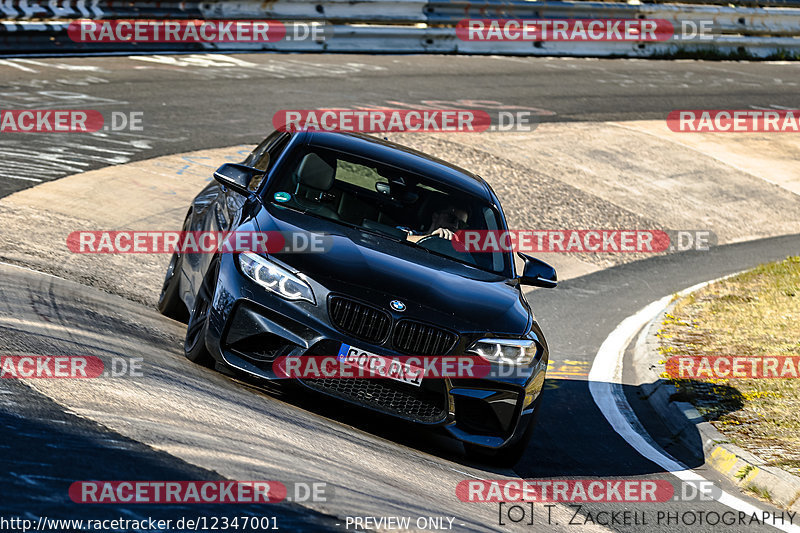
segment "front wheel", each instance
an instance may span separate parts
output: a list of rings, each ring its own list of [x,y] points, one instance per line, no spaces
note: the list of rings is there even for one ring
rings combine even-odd
[[[166,273],[165,278],[157,305],[158,311],[163,315],[181,322],[186,323],[189,317],[186,307],[180,297],[180,282],[182,262],[182,257],[177,252],[173,254]]]
[[[184,346],[185,357],[195,363],[208,367],[214,367],[214,360],[207,348],[205,342],[212,301],[219,269],[219,260],[215,260],[211,264],[195,299],[195,304],[189,318]]]

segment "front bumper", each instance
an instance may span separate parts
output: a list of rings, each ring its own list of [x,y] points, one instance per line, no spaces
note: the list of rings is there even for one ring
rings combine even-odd
[[[526,430],[543,387],[548,357],[547,348],[536,325],[533,332],[541,351],[534,364],[522,373],[507,377],[423,379],[421,388],[385,379],[329,378],[295,380],[310,389],[373,410],[431,427],[440,428],[459,440],[491,448],[500,448],[511,444]],[[225,254],[221,260],[220,272],[210,317],[206,343],[214,358],[235,370],[258,378],[270,380],[280,379],[272,369],[272,362],[279,357],[335,356],[343,342],[388,357],[404,355],[385,346],[359,341],[336,329],[330,322],[327,306],[328,289],[313,281],[309,281],[317,299],[316,305],[306,302],[290,302],[264,290],[239,272],[233,255]],[[463,333],[453,353],[463,353],[464,346],[481,336],[481,332]]]

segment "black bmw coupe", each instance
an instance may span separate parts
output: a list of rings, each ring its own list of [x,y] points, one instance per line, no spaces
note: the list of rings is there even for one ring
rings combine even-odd
[[[459,230],[504,231],[508,226],[497,196],[483,179],[465,170],[397,144],[364,135],[344,133],[275,131],[240,164],[225,164],[214,173],[214,180],[192,201],[183,230],[324,236],[324,249],[317,253],[285,247],[279,250],[173,254],[158,305],[162,314],[188,322],[184,353],[191,361],[269,380],[281,378],[273,366],[277,360],[352,353],[358,361],[405,356],[479,356],[497,370],[482,377],[395,379],[300,377],[295,380],[304,386],[347,402],[444,431],[463,443],[468,454],[482,460],[511,465],[524,453],[540,405],[548,358],[548,346],[522,290],[524,285],[556,287],[555,269],[532,257],[506,251],[465,251],[452,243]]]

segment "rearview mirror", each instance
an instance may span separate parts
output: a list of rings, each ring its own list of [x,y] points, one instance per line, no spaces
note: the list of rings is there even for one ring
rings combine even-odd
[[[555,269],[547,263],[533,257],[518,252],[518,255],[523,259],[524,263],[523,273],[519,278],[521,284],[548,288],[555,288],[557,285],[557,275]]]
[[[258,175],[264,174],[264,171],[241,164],[225,163],[214,172],[214,178],[222,185],[234,191],[243,195],[249,195],[251,191],[248,188],[253,178]]]

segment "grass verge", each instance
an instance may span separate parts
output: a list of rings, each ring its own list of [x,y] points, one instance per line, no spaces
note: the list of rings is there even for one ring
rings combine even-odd
[[[800,356],[800,257],[790,257],[785,260],[762,265],[752,270],[710,285],[678,301],[658,332],[661,341],[659,349],[664,359],[674,356],[735,356],[739,357]],[[795,474],[800,474],[800,379],[763,379],[689,380],[677,379],[672,382],[677,387],[679,400],[691,402],[703,416],[734,443],[761,457],[770,465],[779,467]]]

